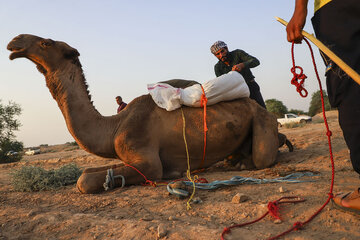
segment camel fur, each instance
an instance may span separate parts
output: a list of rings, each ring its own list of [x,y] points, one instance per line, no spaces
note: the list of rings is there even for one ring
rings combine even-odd
[[[79,54],[77,50],[62,42],[27,34],[22,34],[14,38],[6,48],[11,51],[10,59],[26,58],[35,63],[39,71],[45,76],[46,84],[57,103],[64,117],[69,131],[81,148],[93,154],[107,158],[117,158],[141,171],[149,180],[156,180],[181,177],[187,168],[187,161],[183,133],[183,122],[181,109],[170,112],[160,108],[156,105],[149,94],[138,97],[131,101],[126,108],[117,115],[109,116],[103,116],[93,107],[79,58]],[[243,150],[248,152],[253,166],[258,169],[266,168],[275,163],[279,145],[277,123],[275,117],[248,97],[231,101],[223,102],[207,107],[207,124],[208,128],[207,137],[206,158],[203,167],[208,167],[235,152]],[[103,185],[107,173],[107,169],[112,168],[115,175],[124,175],[126,185],[144,183],[144,178],[132,168],[120,163],[116,165],[85,169],[76,184],[81,193],[97,193],[103,191]],[[202,160],[204,143],[203,128],[203,108],[182,107],[186,123],[186,137],[189,150],[192,171],[198,169]],[[121,186],[121,178],[116,178],[114,186]],[[190,83],[182,80],[179,85],[185,86]]]

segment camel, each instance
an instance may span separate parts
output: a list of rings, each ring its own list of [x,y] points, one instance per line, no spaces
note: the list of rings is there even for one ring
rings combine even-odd
[[[103,186],[108,170],[113,169],[113,175],[123,177],[115,178],[114,187],[122,186],[124,180],[126,185],[138,184],[144,182],[144,177],[132,168],[133,167],[151,180],[169,179],[180,178],[187,169],[187,157],[183,134],[183,123],[182,112],[186,123],[186,135],[191,170],[208,167],[237,151],[249,152],[250,162],[246,163],[249,168],[263,169],[272,166],[276,160],[279,145],[277,121],[274,115],[268,112],[248,97],[225,102],[221,102],[207,107],[207,134],[206,157],[202,167],[201,165],[204,149],[203,120],[203,108],[185,107],[169,112],[158,107],[154,102],[149,94],[138,97],[131,101],[126,108],[117,115],[109,116],[102,116],[95,108],[92,103],[88,88],[79,59],[79,52],[64,42],[51,40],[28,34],[22,34],[14,38],[6,48],[11,51],[9,59],[26,58],[35,63],[39,71],[45,76],[46,84],[62,113],[69,131],[79,146],[88,152],[102,157],[120,159],[123,163],[95,168],[88,168],[84,170],[77,183],[77,187],[81,193],[98,193],[104,190]],[[183,87],[193,83],[184,80],[177,83]]]

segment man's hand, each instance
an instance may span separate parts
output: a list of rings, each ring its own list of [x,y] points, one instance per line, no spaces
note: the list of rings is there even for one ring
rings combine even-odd
[[[287,40],[290,42],[301,43],[301,42],[303,38],[302,31],[305,25],[307,13],[307,4],[308,0],[296,0],[295,6],[295,10],[293,15],[286,28],[287,34]]]
[[[236,65],[235,64],[232,68],[232,72],[233,71],[241,72],[244,67],[245,67],[244,63],[240,63]]]

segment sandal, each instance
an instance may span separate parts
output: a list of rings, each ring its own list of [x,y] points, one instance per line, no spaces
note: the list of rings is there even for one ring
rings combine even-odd
[[[358,189],[352,192],[349,192],[345,194],[338,194],[334,197],[331,200],[333,204],[333,206],[341,210],[352,213],[352,214],[359,215],[360,217],[360,188],[358,188]]]

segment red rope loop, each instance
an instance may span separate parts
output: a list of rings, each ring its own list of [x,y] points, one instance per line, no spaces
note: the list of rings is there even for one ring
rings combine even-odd
[[[304,83],[304,82],[307,77],[304,73],[303,75],[303,70],[301,67],[297,66],[295,66],[294,47],[294,43],[293,41],[291,50],[292,56],[292,60],[293,66],[291,69],[292,74],[293,72],[293,77],[291,81],[291,84],[296,86],[296,90],[300,95],[301,96],[305,98],[308,94],[307,90],[303,87]],[[300,69],[300,73],[296,73],[296,69]],[[300,83],[299,81],[300,79]]]
[[[296,90],[301,96],[305,98],[308,94],[307,90],[303,87],[305,80],[307,77],[304,73],[303,75],[303,70],[301,67],[293,65],[292,69],[291,67],[291,72],[293,73],[293,77],[291,81],[291,84],[295,86],[296,86]],[[300,73],[296,73],[297,68],[298,69],[300,70]]]
[[[277,219],[280,219],[279,214],[279,202],[277,201],[272,201],[274,202],[269,202],[267,208],[268,206],[268,210],[270,214],[270,215]]]
[[[332,133],[329,129],[326,134],[328,137],[332,136]]]

